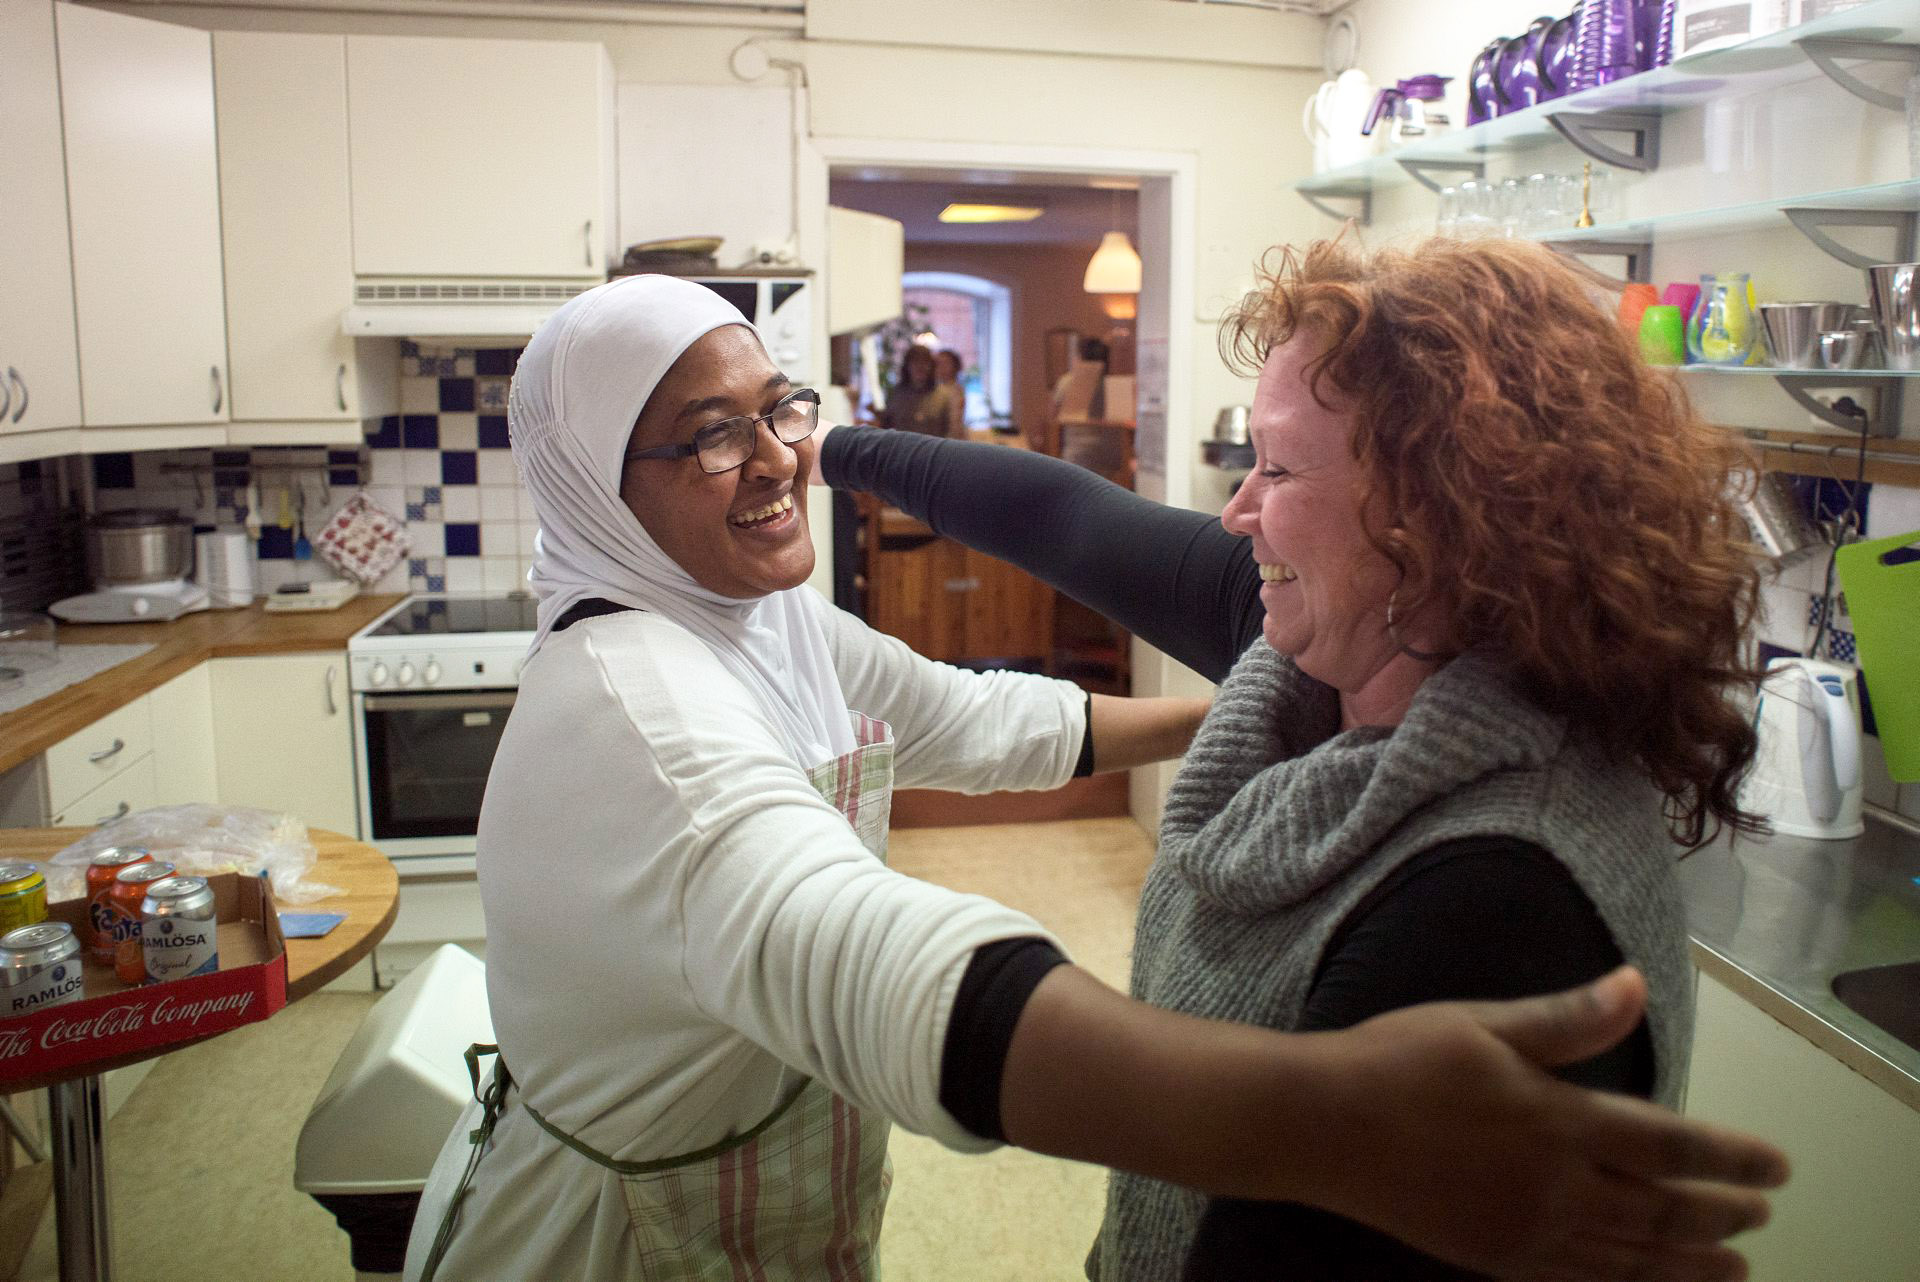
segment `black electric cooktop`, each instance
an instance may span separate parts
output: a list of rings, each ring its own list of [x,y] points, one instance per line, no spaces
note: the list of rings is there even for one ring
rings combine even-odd
[[[532,633],[536,628],[537,600],[527,595],[489,597],[448,597],[424,596],[412,598],[384,622],[369,632],[367,636],[416,636],[495,633]]]

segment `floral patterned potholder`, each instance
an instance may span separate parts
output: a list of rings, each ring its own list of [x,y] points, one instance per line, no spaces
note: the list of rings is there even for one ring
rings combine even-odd
[[[405,555],[410,546],[410,538],[404,522],[377,505],[362,491],[350,498],[334,515],[314,539],[314,545],[322,557],[344,575],[364,585],[374,584]]]

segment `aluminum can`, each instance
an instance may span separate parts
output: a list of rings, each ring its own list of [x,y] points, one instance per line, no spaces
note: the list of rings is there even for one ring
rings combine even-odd
[[[214,896],[205,879],[192,876],[176,876],[149,884],[141,907],[141,939],[147,982],[156,983],[212,973],[218,970],[217,935]]]
[[[108,897],[113,916],[114,962],[117,975],[126,984],[144,984],[148,978],[141,942],[141,908],[150,884],[175,876],[175,866],[169,862],[153,860],[124,867],[117,873]]]
[[[14,929],[0,936],[0,1020],[17,1018],[51,1006],[81,999],[84,987],[84,970],[81,945],[66,922],[42,922]]]
[[[37,865],[28,862],[0,863],[0,934],[45,920],[48,912],[45,881]]]
[[[115,916],[108,895],[117,873],[126,866],[153,860],[149,851],[136,847],[118,847],[105,850],[95,855],[89,864],[86,875],[88,904],[87,923],[87,948],[93,959],[102,964],[111,965],[115,960]]]

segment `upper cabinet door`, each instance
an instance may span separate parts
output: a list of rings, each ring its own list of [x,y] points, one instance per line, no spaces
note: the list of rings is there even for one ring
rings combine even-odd
[[[603,46],[588,43],[423,37],[349,36],[347,40],[354,262],[360,276],[456,276],[603,279],[611,240],[613,99],[611,67]]]
[[[0,6],[0,50],[5,50],[6,73],[0,75],[0,138],[4,138],[4,163],[0,163],[0,244],[4,244],[7,267],[0,289],[0,432],[19,432],[80,425],[80,398],[53,6],[50,0],[9,0]]]
[[[232,415],[235,420],[313,420],[360,417],[355,348],[341,329],[341,315],[354,296],[349,192],[345,37],[337,35],[218,32],[213,35],[228,333],[232,360]]]
[[[227,421],[226,346],[210,35],[205,31],[62,3],[56,10],[84,419],[86,426],[211,423]],[[302,248],[290,242],[285,252],[297,256]]]

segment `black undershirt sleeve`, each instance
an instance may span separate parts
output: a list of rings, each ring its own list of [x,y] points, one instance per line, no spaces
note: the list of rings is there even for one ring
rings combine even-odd
[[[1004,1140],[1000,1109],[1001,1080],[1014,1029],[1029,997],[1048,972],[1068,959],[1043,937],[1023,937],[991,943],[975,951],[962,980],[950,1015],[942,1052],[940,1103],[965,1129],[984,1138]]]
[[[1217,518],[1152,502],[1076,465],[1018,448],[845,426],[829,433],[820,452],[821,475],[833,487],[870,492],[929,525],[935,532],[1024,569],[1218,684],[1262,628],[1258,571],[1248,540],[1228,533]]]
[[[1565,868],[1535,844],[1493,836],[1444,843],[1409,860],[1355,908],[1333,937],[1323,956],[1300,1023],[1300,1031],[1346,1028],[1388,1011],[1432,1001],[1510,999],[1557,991],[1590,981],[1620,964],[1622,955],[1594,907]],[[1305,1205],[1214,1199],[1206,1206],[1183,1277],[1185,1282],[1241,1282],[1269,1278],[1454,1280],[1473,1276],[1351,1220]],[[1650,1030],[1644,1021],[1622,1044],[1595,1058],[1559,1071],[1557,1077],[1585,1086],[1648,1097],[1653,1089],[1654,1061]]]

